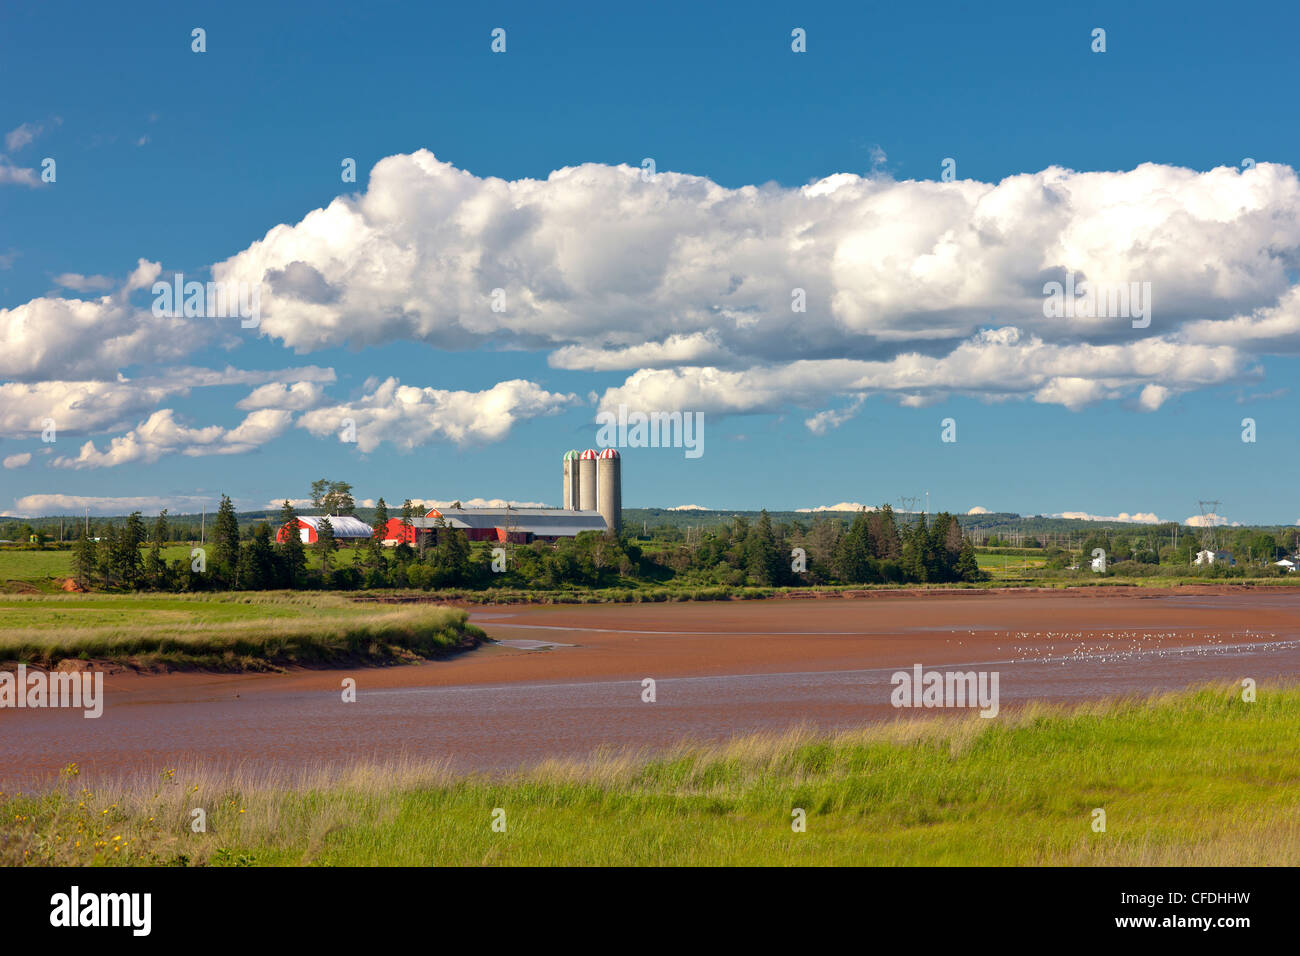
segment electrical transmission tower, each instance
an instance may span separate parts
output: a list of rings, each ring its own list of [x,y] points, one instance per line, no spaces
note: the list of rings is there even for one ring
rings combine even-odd
[[[919,496],[899,496],[900,506],[905,514],[910,513],[915,515],[915,508],[920,499]]]
[[[1220,500],[1202,500],[1198,502],[1203,520],[1202,543],[1202,549],[1207,550],[1214,554],[1218,552],[1217,541],[1217,523],[1219,519],[1218,510],[1221,504]]]

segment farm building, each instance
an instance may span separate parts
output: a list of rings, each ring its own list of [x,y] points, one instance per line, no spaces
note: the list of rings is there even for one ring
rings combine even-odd
[[[1234,557],[1230,552],[1222,550],[1217,551],[1201,550],[1195,555],[1194,564],[1198,565],[1226,564],[1230,566],[1235,566],[1236,562]]]
[[[297,529],[304,543],[311,544],[318,540],[317,530],[322,519],[328,517],[336,541],[342,542],[371,539],[374,530],[364,522],[353,516],[332,516],[301,516],[297,520]],[[277,531],[276,541],[285,542],[292,530],[287,523]]]
[[[389,518],[385,525],[381,537],[381,543],[386,546],[394,546],[404,543],[412,545],[416,543],[416,531],[414,526],[404,526],[400,518]]]
[[[618,450],[607,448],[601,452],[569,450],[563,457],[563,508],[434,508],[405,526],[400,518],[389,518],[380,534],[382,544],[391,547],[401,544],[426,547],[435,543],[439,526],[462,530],[470,541],[529,543],[536,540],[549,541],[575,536],[586,531],[619,531],[621,526],[621,462]],[[331,517],[335,537],[341,541],[366,539],[373,536],[373,530],[356,517]],[[301,517],[299,525],[304,543],[317,541],[316,528],[321,516]],[[282,527],[276,540],[283,541],[287,532]]]
[[[492,541],[518,543],[529,543],[535,540],[555,540],[562,537],[573,537],[585,531],[606,531],[608,526],[604,517],[597,511],[514,508],[443,508],[430,510],[425,517],[413,520],[413,530],[418,534],[435,535],[440,522],[446,527],[463,530],[470,541]]]
[[[604,517],[606,527],[616,532],[621,531],[621,460],[618,450],[607,448],[598,454],[593,448],[579,453],[576,449],[568,451],[563,457],[563,511],[569,513],[598,513]]]

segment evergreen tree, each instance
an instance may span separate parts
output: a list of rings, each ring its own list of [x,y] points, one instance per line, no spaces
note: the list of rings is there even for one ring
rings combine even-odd
[[[471,568],[471,548],[465,532],[461,529],[448,529],[445,533],[445,553],[442,558],[444,571],[453,585],[463,585],[469,583]],[[444,533],[440,533],[438,538],[442,539]]]
[[[169,583],[167,566],[161,555],[162,546],[168,540],[167,509],[163,509],[155,520],[151,534],[150,549],[144,563],[144,578],[149,587],[160,590],[167,590]]]
[[[385,500],[381,497],[378,501],[372,526],[372,536],[359,548],[355,563],[358,568],[370,572],[376,572],[384,566],[383,549],[382,543],[389,518]],[[372,573],[371,577],[373,582],[370,586],[380,586],[379,581]]]
[[[72,557],[72,565],[74,578],[80,587],[87,589],[92,586],[98,571],[98,560],[96,550],[96,542],[83,530],[82,534],[75,546]]]
[[[162,509],[156,518],[153,527],[151,540],[160,547],[164,545],[170,540],[168,523],[167,521],[168,509]]]
[[[872,578],[870,562],[871,557],[869,520],[866,512],[864,508],[858,512],[849,530],[839,539],[835,563],[836,576],[846,583],[865,583]]]
[[[136,588],[141,584],[143,577],[143,559],[140,550],[146,539],[146,528],[138,510],[129,516],[126,524],[117,537],[117,553],[114,559],[114,564],[122,585],[128,588]]]
[[[962,539],[960,525],[952,515],[946,512],[937,514],[926,535],[926,550],[925,554],[926,580],[939,582],[957,579],[956,564],[961,551]]]
[[[240,582],[243,588],[251,590],[263,590],[274,586],[276,577],[276,560],[275,551],[271,541],[270,530],[267,524],[263,522],[256,525],[250,545],[242,551],[240,558],[241,565]]]
[[[927,516],[922,513],[917,515],[903,536],[903,544],[901,558],[904,572],[910,580],[921,582],[931,580],[926,573],[930,564],[929,553],[929,540]]]
[[[216,518],[213,537],[213,562],[225,577],[236,582],[240,547],[238,522],[233,505],[229,497],[223,494]]]
[[[120,579],[115,563],[118,551],[117,540],[118,536],[117,529],[111,522],[107,522],[100,535],[101,540],[98,549],[98,566],[101,583],[106,587],[116,587]]]
[[[161,555],[161,550],[157,542],[151,542],[149,550],[145,558],[143,572],[144,583],[150,588],[157,590],[166,589],[167,567]]]
[[[299,587],[304,579],[307,563],[305,548],[298,525],[298,515],[290,502],[286,499],[283,504],[279,518],[280,526],[283,530],[284,540],[280,543],[279,548],[282,582],[284,586],[291,588]]]
[[[885,504],[869,517],[869,527],[873,557],[884,560],[894,560],[901,557],[902,547],[892,508],[889,504]]]
[[[983,581],[984,575],[979,569],[975,551],[969,539],[964,539],[956,564],[956,572],[960,580],[969,582]]]
[[[317,540],[314,546],[321,559],[322,569],[327,575],[330,569],[330,561],[333,554],[337,549],[337,543],[334,536],[332,525],[328,517],[322,517],[319,521],[317,527]]]
[[[759,586],[774,586],[782,581],[782,563],[770,517],[764,508],[758,522],[747,537],[745,545],[746,559],[746,570]]]
[[[412,556],[413,552],[408,543],[408,539],[412,536],[413,521],[416,515],[416,509],[411,499],[407,498],[403,504],[400,517],[402,528],[401,540],[396,553],[399,561],[406,561]],[[423,540],[420,545],[423,547]]]

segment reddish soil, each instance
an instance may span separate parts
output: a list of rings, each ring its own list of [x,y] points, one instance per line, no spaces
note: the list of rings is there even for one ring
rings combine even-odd
[[[343,674],[364,675],[367,686],[390,688],[535,681],[639,678],[648,674],[670,676],[853,669],[892,666],[903,658],[959,655],[964,661],[1007,656],[1009,636],[1024,633],[1013,644],[1023,652],[1061,650],[1070,644],[1129,646],[1135,635],[1146,635],[1147,645],[1174,646],[1232,634],[1234,642],[1268,641],[1273,635],[1300,637],[1300,592],[1198,586],[1174,589],[1096,588],[1086,590],[871,592],[869,602],[777,600],[643,604],[478,606],[470,609],[471,621],[496,639],[552,642],[569,645],[541,651],[493,645],[449,660],[419,665],[353,670],[294,669],[282,675],[247,675],[254,686],[301,689],[336,688]],[[214,674],[117,674],[113,685],[121,690],[210,684]]]
[[[103,718],[88,720],[69,710],[0,710],[0,789],[42,784],[73,760],[89,771],[145,771],[192,762],[284,770],[406,757],[449,761],[456,769],[497,772],[551,757],[581,757],[598,748],[658,749],[684,739],[704,741],[755,732],[776,732],[804,722],[830,731],[901,716],[890,704],[890,674],[918,663],[927,668],[1000,672],[1002,705],[1010,709],[1030,701],[1072,701],[1180,688],[1192,682],[1293,679],[1300,674],[1300,590],[1207,588],[1144,590],[1126,588],[1082,591],[973,591],[908,595],[874,593],[869,600],[769,600],[671,604],[483,607],[471,609],[472,620],[501,642],[443,661],[383,668],[298,670],[285,674],[109,673]],[[659,684],[655,704],[642,703],[640,681],[650,676]],[[341,702],[341,682],[356,679],[357,703]]]

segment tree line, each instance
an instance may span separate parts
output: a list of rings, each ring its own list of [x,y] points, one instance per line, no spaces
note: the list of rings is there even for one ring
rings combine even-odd
[[[695,584],[787,586],[806,584],[930,583],[972,582],[982,580],[973,547],[954,516],[945,511],[933,517],[918,515],[900,530],[891,506],[885,505],[873,511],[861,510],[847,527],[840,519],[819,516],[808,528],[798,522],[775,524],[765,510],[753,524],[738,515],[729,526],[684,533],[681,542],[669,552],[667,560],[672,569]]]
[[[104,526],[98,541],[84,532],[73,548],[73,574],[82,588],[175,591],[295,589],[472,588],[504,587],[521,588],[612,587],[631,581],[740,586],[793,586],[814,584],[935,583],[981,580],[973,548],[953,515],[920,516],[900,529],[890,508],[860,512],[846,528],[839,520],[816,519],[811,525],[774,523],[765,510],[753,524],[743,518],[649,554],[629,538],[594,531],[556,541],[473,547],[462,529],[451,528],[440,518],[430,537],[388,548],[380,542],[391,514],[382,497],[374,510],[372,537],[353,546],[353,561],[342,563],[329,515],[317,521],[317,541],[307,545],[296,532],[275,541],[278,528],[297,528],[298,513],[289,501],[283,502],[274,527],[264,519],[242,530],[230,499],[222,494],[208,546],[168,562],[162,552],[173,536],[165,510],[149,524],[136,511],[124,523]],[[409,526],[417,511],[408,499],[400,509],[400,521]]]

